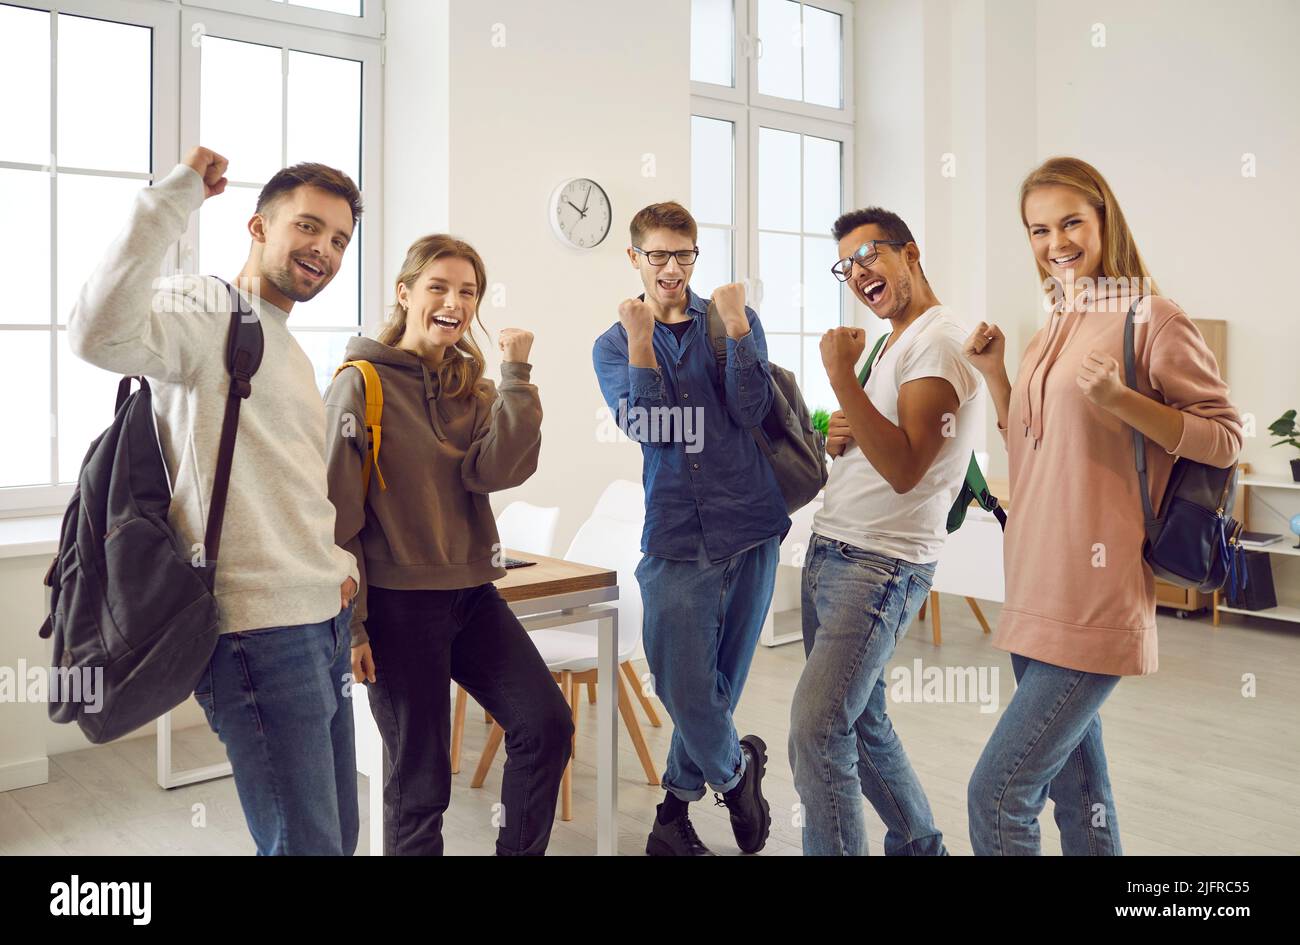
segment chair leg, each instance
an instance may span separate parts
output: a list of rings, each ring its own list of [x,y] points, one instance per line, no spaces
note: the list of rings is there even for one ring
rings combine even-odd
[[[966,597],[965,599],[974,613],[983,630],[986,635],[991,633],[991,629],[976,600],[970,597]]]
[[[461,755],[468,697],[465,689],[457,684],[457,689],[451,736],[451,770],[453,774],[458,774],[460,770]]]
[[[933,614],[932,627],[932,638],[934,645],[938,646],[942,644],[940,617],[940,608],[938,592],[931,591],[929,600]]]
[[[928,597],[925,601],[924,599],[918,612],[917,617],[918,621],[924,621],[926,617],[928,601]]]
[[[645,694],[640,680],[637,676],[630,660],[622,662],[621,667],[630,687],[640,703],[652,727],[661,727],[662,724],[649,697]]]
[[[477,768],[471,783],[471,788],[478,788],[482,787],[495,755],[504,737],[504,730],[498,723],[493,722],[482,754]]]
[[[596,691],[594,682],[588,682],[586,685],[589,704],[596,704]]]
[[[659,779],[635,714],[622,677],[617,677],[619,708],[625,725],[632,740],[646,775],[647,783],[651,785],[659,785]]]
[[[566,702],[569,706],[574,726],[574,734],[571,741],[571,754],[563,772],[561,788],[561,821],[572,821],[572,781],[576,744],[578,689],[571,671],[566,671],[561,674],[561,688]]]

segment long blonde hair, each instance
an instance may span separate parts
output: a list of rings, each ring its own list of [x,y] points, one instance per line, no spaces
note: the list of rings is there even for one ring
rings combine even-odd
[[[1153,295],[1159,292],[1143,260],[1117,199],[1105,179],[1096,168],[1081,159],[1070,157],[1053,157],[1045,161],[1026,176],[1020,188],[1020,210],[1022,222],[1027,230],[1029,225],[1025,213],[1026,199],[1031,191],[1044,186],[1059,185],[1069,187],[1081,193],[1097,213],[1101,223],[1102,253],[1102,276],[1112,279],[1126,279],[1148,288]],[[1041,285],[1049,295],[1053,278],[1035,257]]]
[[[382,344],[394,346],[401,340],[406,330],[407,310],[396,297],[397,286],[405,284],[408,291],[412,290],[421,273],[434,261],[443,258],[458,258],[466,260],[473,268],[477,284],[474,315],[469,328],[455,345],[455,352],[446,351],[436,370],[440,384],[440,395],[452,397],[462,397],[474,392],[485,371],[485,358],[472,336],[473,320],[483,328],[479,312],[486,287],[485,266],[479,254],[470,244],[446,234],[431,234],[418,239],[410,246],[395,284],[395,299],[388,318],[376,338]]]

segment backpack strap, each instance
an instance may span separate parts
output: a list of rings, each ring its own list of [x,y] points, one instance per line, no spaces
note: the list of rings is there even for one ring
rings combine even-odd
[[[1144,529],[1149,540],[1154,538],[1157,523],[1150,496],[1147,472],[1144,435],[1135,427],[1131,429],[1134,445],[1136,470],[1138,475],[1144,519]],[[1132,304],[1126,316],[1124,331],[1124,355],[1125,377],[1127,386],[1137,391],[1134,332],[1135,312],[1143,297],[1139,296]]]
[[[378,373],[371,362],[364,360],[346,361],[336,369],[335,376],[349,367],[358,369],[362,375],[365,400],[365,415],[364,422],[368,437],[368,446],[363,459],[363,479],[364,490],[367,495],[372,465],[382,491],[387,489],[378,460],[381,445],[382,433],[381,421],[383,405],[383,396],[382,385]]]
[[[865,386],[870,376],[876,357],[882,346],[893,332],[883,335],[878,339],[861,371],[859,372],[858,379],[860,386]]]
[[[251,379],[260,366],[264,348],[263,332],[258,315],[230,283],[220,280],[226,287],[230,296],[231,312],[226,351],[226,366],[231,378],[221,432],[212,494],[204,541],[204,555],[209,568],[215,567],[218,557],[241,402],[251,395]]]
[[[706,316],[707,333],[710,345],[715,357],[719,394],[725,406],[726,389],[725,374],[727,355],[727,337],[725,325],[714,303],[711,299],[708,304]]]

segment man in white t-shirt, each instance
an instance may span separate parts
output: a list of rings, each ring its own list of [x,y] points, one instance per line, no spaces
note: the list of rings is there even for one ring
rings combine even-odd
[[[930,590],[950,508],[963,484],[975,432],[979,376],[962,355],[967,330],[938,302],[921,268],[919,250],[907,225],[895,214],[877,207],[845,213],[832,227],[841,258],[832,271],[892,331],[858,372],[868,334],[863,328],[841,327],[827,332],[820,343],[823,362],[841,408],[830,417],[827,451],[834,458],[822,508],[816,515],[802,574],[802,615],[806,662],[792,704],[789,754],[803,813],[804,855],[866,855],[868,849],[861,795],[865,795],[887,826],[884,849],[888,855],[947,855],[924,793],[888,717],[883,669]]]

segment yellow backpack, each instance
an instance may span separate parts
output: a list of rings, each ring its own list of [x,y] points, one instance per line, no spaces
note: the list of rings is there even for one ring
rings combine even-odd
[[[386,490],[386,484],[379,466],[378,456],[381,444],[381,419],[383,404],[382,384],[376,370],[371,362],[363,360],[343,362],[336,371],[335,377],[347,367],[356,367],[362,373],[365,398],[365,413],[364,422],[368,437],[368,448],[363,459],[363,480],[365,493],[368,495],[371,468],[374,468],[381,490]]]

